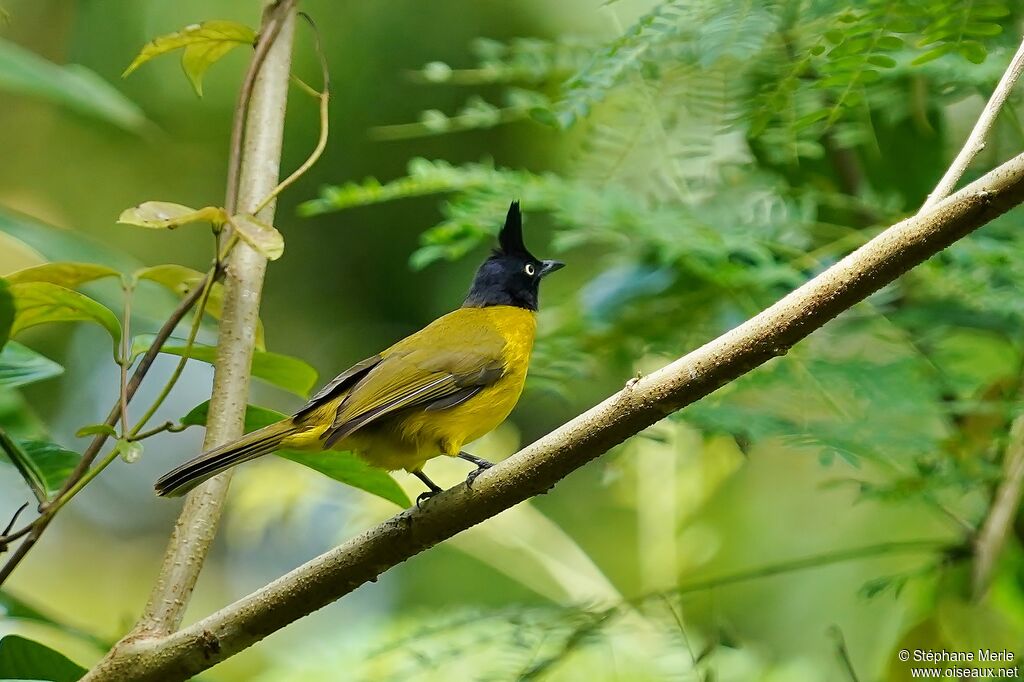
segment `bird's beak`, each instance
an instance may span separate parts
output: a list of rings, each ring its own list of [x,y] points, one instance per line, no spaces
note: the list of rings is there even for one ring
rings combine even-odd
[[[544,260],[540,262],[539,277],[543,278],[547,275],[564,267],[566,263],[555,260]]]

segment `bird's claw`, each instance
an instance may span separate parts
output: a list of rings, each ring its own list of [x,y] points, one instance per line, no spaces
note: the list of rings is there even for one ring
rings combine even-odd
[[[422,509],[421,505],[422,503],[438,494],[440,491],[427,490],[421,493],[417,496],[416,501],[416,505],[417,509]]]
[[[480,463],[477,467],[468,474],[466,480],[466,484],[468,488],[472,489],[472,485],[476,478],[484,471],[494,466],[490,463]]]

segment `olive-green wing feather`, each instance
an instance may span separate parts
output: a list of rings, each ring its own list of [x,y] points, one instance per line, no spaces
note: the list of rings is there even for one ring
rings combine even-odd
[[[326,434],[326,448],[375,420],[398,411],[415,407],[431,410],[448,409],[463,402],[500,378],[504,372],[503,353],[505,342],[503,336],[492,330],[475,326],[467,328],[445,324],[443,319],[397,344],[383,354],[383,359],[352,387],[339,407],[332,427]]]
[[[377,354],[354,365],[336,377],[322,388],[294,415],[294,419],[299,419],[341,395],[346,391],[350,389],[370,372],[382,359],[381,354]]]

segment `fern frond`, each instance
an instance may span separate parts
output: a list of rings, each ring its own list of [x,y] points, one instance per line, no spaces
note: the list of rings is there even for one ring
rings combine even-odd
[[[550,120],[563,128],[567,128],[588,116],[594,105],[602,101],[612,89],[622,83],[626,76],[642,65],[644,55],[653,48],[671,40],[683,30],[683,19],[687,14],[684,10],[689,3],[684,0],[666,0],[658,4],[654,9],[640,17],[624,34],[608,44],[565,84],[562,98],[550,113]]]

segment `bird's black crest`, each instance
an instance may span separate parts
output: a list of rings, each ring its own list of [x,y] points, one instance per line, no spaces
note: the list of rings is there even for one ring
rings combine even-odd
[[[515,256],[533,257],[526,248],[523,240],[522,225],[522,220],[519,201],[512,201],[509,207],[505,222],[499,234],[500,252],[506,255]]]
[[[539,260],[528,251],[523,241],[522,222],[519,201],[513,201],[510,205],[505,222],[498,236],[499,248],[494,250],[478,269],[463,307],[513,306],[537,311],[539,281],[547,274],[564,266],[558,261]]]

